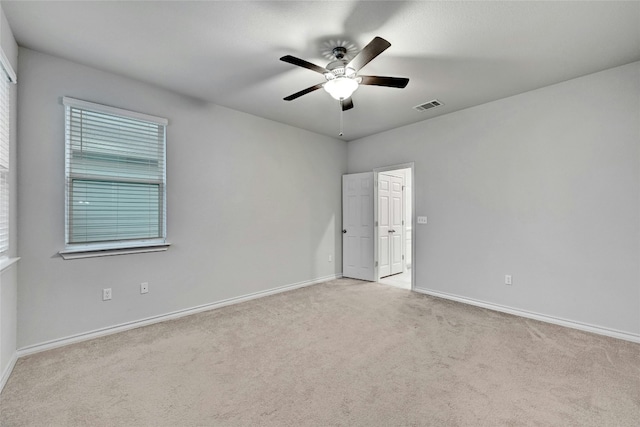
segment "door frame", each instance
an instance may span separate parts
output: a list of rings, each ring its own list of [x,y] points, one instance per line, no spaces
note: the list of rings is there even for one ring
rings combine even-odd
[[[378,241],[379,237],[378,216],[378,179],[379,173],[392,171],[400,169],[410,169],[411,179],[411,217],[412,221],[411,240],[411,254],[412,258],[411,269],[411,290],[415,290],[416,266],[415,260],[416,256],[415,248],[416,244],[415,228],[416,223],[415,208],[415,165],[414,162],[399,164],[381,167],[373,169],[374,175],[374,266],[375,280],[380,281],[379,268],[379,254]]]

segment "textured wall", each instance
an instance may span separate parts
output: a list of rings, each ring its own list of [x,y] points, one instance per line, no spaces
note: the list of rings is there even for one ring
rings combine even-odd
[[[633,63],[375,135],[348,143],[349,172],[356,173],[387,165],[415,161],[416,215],[428,215],[429,225],[416,225],[416,252],[414,256],[417,287],[633,334],[640,335],[640,152],[640,63]],[[513,274],[513,286],[504,286],[504,274]]]
[[[344,142],[171,93],[143,83],[22,48],[20,52],[19,119],[20,237],[19,348],[105,327],[340,273],[341,262],[327,262],[330,253],[336,261],[341,259],[341,175],[346,172],[346,146]],[[168,252],[117,256],[63,261],[57,254],[64,246],[64,113],[62,95],[169,118],[167,142],[168,240],[172,245]],[[101,302],[101,289],[113,288],[113,300]],[[140,296],[139,284],[147,280],[151,292]]]

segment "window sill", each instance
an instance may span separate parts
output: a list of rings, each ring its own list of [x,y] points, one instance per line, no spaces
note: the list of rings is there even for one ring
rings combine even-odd
[[[64,250],[59,252],[60,256],[65,260],[69,260],[86,258],[97,257],[120,255],[142,253],[167,251],[171,243],[155,243],[155,244],[140,246],[121,248],[93,248],[71,249]]]
[[[2,272],[20,260],[20,257],[15,257],[13,258],[6,258],[0,259],[0,272]]]

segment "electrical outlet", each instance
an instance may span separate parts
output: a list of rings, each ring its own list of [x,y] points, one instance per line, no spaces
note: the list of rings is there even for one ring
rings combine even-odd
[[[104,289],[103,290],[103,301],[111,300],[112,298],[112,289],[110,288],[106,288]]]
[[[420,224],[427,224],[427,217],[425,216],[418,216],[417,219],[417,223]]]
[[[148,293],[149,291],[149,286],[148,282],[144,282],[140,284],[140,293],[143,294]]]
[[[508,285],[512,285],[512,276],[510,275],[505,275],[505,284]]]
[[[328,262],[332,262],[333,258],[332,254],[329,254],[328,257]]]

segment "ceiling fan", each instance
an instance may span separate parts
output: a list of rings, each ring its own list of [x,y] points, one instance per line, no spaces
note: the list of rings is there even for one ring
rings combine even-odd
[[[315,85],[293,94],[284,98],[288,102],[323,87],[334,99],[339,100],[343,111],[353,108],[352,94],[361,85],[372,85],[399,88],[405,88],[409,82],[409,78],[358,75],[359,71],[366,65],[385,50],[391,46],[388,41],[380,37],[376,37],[349,61],[346,59],[347,49],[343,46],[337,46],[332,49],[332,57],[336,59],[329,63],[325,68],[289,55],[284,56],[279,60],[295,65],[306,68],[321,74],[325,77],[326,82]]]

